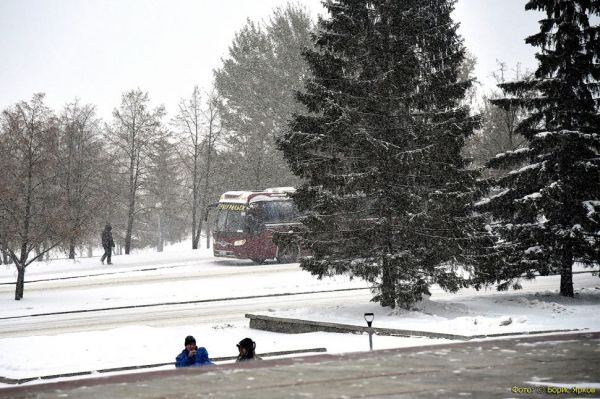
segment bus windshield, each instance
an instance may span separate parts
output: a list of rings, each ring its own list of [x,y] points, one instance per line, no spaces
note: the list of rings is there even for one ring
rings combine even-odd
[[[219,209],[217,217],[216,226],[216,231],[227,232],[242,232],[244,227],[244,221],[245,213],[239,210],[231,210]]]

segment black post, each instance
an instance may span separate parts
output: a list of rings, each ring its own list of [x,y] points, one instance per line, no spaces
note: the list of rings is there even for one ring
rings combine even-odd
[[[374,319],[374,314],[372,313],[365,313],[364,316],[366,322],[367,322],[369,338],[369,343],[370,351],[373,351],[373,347],[372,336],[373,334],[372,323]]]

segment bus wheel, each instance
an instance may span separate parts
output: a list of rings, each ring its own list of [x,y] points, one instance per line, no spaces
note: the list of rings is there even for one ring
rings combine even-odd
[[[297,245],[293,244],[289,244],[282,246],[278,246],[277,255],[277,259],[281,264],[288,263],[294,263],[298,261],[299,253],[299,249]]]
[[[262,259],[255,258],[251,259],[253,262],[259,265],[260,265],[264,264],[266,259]]]

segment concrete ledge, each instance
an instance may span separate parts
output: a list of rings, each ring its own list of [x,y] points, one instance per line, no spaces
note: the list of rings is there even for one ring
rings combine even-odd
[[[60,378],[64,378],[80,376],[90,376],[97,374],[145,369],[157,368],[171,365],[174,369],[175,361],[152,364],[120,367],[94,370],[51,375],[23,378],[11,378],[0,376],[0,383],[15,385],[19,385],[25,383],[37,380],[50,380]],[[316,353],[322,353],[326,352],[326,348],[312,348],[308,349],[302,349],[262,353],[256,354],[264,359],[271,357],[297,354]],[[235,360],[238,356],[230,356],[226,357],[222,357],[210,358],[216,365],[218,362]]]
[[[250,319],[250,328],[283,333],[302,333],[322,331],[323,332],[348,333],[364,333],[369,331],[368,327],[334,323],[275,317],[261,315],[247,314],[244,316]],[[412,330],[405,330],[385,328],[372,328],[373,334],[392,336],[403,336],[407,337],[414,336],[418,336],[434,338],[442,338],[454,340],[465,340],[469,338],[459,335]]]
[[[250,319],[249,328],[275,332],[292,334],[312,332],[356,333],[364,333],[369,331],[368,327],[334,323],[268,316],[262,315],[246,314],[245,317]],[[563,332],[576,332],[581,330],[576,329],[568,330],[553,330],[503,333],[497,334],[476,335],[468,336],[425,331],[382,328],[372,328],[373,333],[377,335],[408,337],[418,337],[439,338],[465,341],[473,339],[500,337],[520,335],[528,335]]]

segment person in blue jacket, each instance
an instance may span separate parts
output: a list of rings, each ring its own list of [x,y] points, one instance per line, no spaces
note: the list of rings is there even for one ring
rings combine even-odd
[[[187,336],[185,339],[185,348],[176,358],[176,362],[175,364],[176,368],[184,367],[212,365],[213,363],[210,361],[207,350],[203,347],[197,347],[195,338],[192,336]]]

